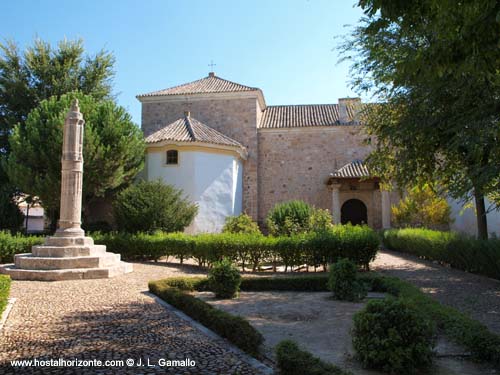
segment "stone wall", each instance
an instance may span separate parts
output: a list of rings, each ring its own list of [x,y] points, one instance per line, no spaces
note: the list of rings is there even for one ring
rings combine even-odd
[[[243,164],[243,210],[256,219],[258,211],[258,186],[257,163],[258,151],[257,122],[261,112],[256,98],[219,98],[215,95],[211,98],[197,99],[193,96],[186,100],[164,98],[160,101],[154,102],[142,102],[142,130],[146,136],[184,116],[184,111],[189,110],[192,117],[230,137],[240,142],[247,148],[248,158]]]
[[[276,203],[294,199],[301,199],[317,207],[331,210],[332,199],[331,192],[326,186],[326,182],[331,172],[356,159],[364,159],[370,151],[370,147],[362,143],[366,136],[362,130],[362,126],[348,126],[318,127],[283,129],[259,129],[258,135],[259,139],[259,221],[263,222],[267,213]],[[359,198],[367,201],[368,215],[369,224],[379,228],[381,217],[380,191],[352,191],[341,189],[341,203],[350,198]]]

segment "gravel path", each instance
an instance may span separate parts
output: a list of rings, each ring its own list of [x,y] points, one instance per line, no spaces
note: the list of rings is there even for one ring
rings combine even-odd
[[[429,294],[442,303],[449,305],[467,314],[486,325],[491,331],[500,334],[500,281],[450,268],[406,254],[384,250],[380,251],[376,259],[371,265],[372,269],[391,276],[395,276],[408,281],[422,289],[425,293]]]
[[[12,285],[11,297],[18,298],[0,335],[0,374],[23,373],[38,374],[83,374],[87,373],[124,374],[172,373],[179,374],[258,374],[256,370],[246,363],[244,358],[229,350],[226,342],[209,337],[157,303],[147,294],[147,281],[189,273],[193,275],[201,274],[201,270],[188,266],[167,265],[163,263],[135,263],[133,273],[111,279],[50,282],[14,281]],[[143,364],[157,364],[160,359],[190,359],[196,362],[195,368],[130,367],[124,366],[103,368],[93,367],[85,369],[79,368],[11,368],[9,361],[17,359],[30,359],[34,358],[45,359],[125,360],[131,358],[137,364],[140,358]]]

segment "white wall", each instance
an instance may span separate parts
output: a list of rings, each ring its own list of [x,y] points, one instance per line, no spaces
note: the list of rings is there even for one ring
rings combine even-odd
[[[221,230],[227,216],[238,215],[242,212],[242,164],[236,156],[198,151],[179,151],[179,164],[175,166],[165,166],[165,152],[159,152],[147,153],[147,175],[149,180],[161,179],[165,182],[183,190],[190,200],[198,204],[198,213],[193,222],[185,231],[192,233],[207,232],[217,232]]]
[[[474,203],[469,203],[464,207],[463,203],[457,201],[452,199],[447,199],[452,211],[451,216],[454,221],[450,227],[452,230],[466,233],[472,235],[477,235],[477,224],[476,220],[475,207]],[[487,214],[488,227],[488,231],[490,234],[494,232],[498,236],[500,237],[500,211],[492,211]],[[486,198],[486,209],[492,204]]]

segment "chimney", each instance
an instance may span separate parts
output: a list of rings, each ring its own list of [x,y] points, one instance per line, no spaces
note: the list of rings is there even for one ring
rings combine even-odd
[[[341,124],[352,123],[359,124],[359,114],[361,102],[361,98],[338,98],[339,108],[339,120]]]
[[[209,72],[209,77],[215,77],[215,72],[211,71],[213,72]]]

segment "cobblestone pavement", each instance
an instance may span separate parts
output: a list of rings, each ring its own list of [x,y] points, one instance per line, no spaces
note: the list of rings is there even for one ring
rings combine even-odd
[[[141,374],[158,373],[191,374],[258,374],[256,370],[247,363],[243,357],[229,350],[226,342],[209,337],[157,303],[145,293],[148,281],[188,273],[195,275],[202,272],[193,267],[170,265],[163,263],[135,263],[133,273],[110,279],[49,282],[13,281],[11,297],[18,298],[0,335],[0,374],[22,373],[39,374]],[[13,369],[9,364],[12,359],[50,359],[125,360],[129,358],[145,363],[149,357],[150,364],[158,363],[159,358],[172,359],[190,359],[196,361],[196,367],[170,369],[141,367],[87,368],[35,368]]]
[[[449,305],[467,314],[486,325],[491,331],[500,334],[500,281],[442,266],[433,262],[423,260],[411,255],[384,250],[380,251],[376,259],[371,265],[372,269],[390,276],[395,276],[408,281],[421,288],[425,293],[429,294],[442,303]]]

